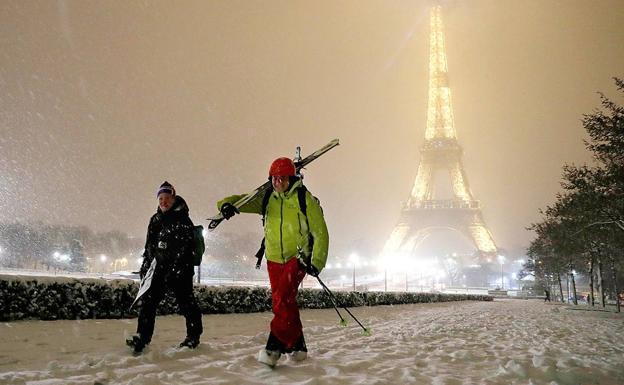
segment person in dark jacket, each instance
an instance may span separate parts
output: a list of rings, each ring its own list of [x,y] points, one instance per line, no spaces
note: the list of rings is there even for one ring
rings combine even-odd
[[[184,199],[176,194],[174,187],[166,181],[158,188],[157,195],[159,205],[155,214],[151,217],[148,228],[140,275],[143,282],[147,274],[151,277],[151,281],[146,292],[140,298],[141,305],[138,320],[137,333],[126,341],[129,346],[133,348],[135,353],[140,353],[151,341],[154,329],[156,310],[166,291],[170,290],[174,293],[179,307],[186,320],[186,338],[180,343],[180,347],[194,348],[198,346],[203,329],[200,310],[193,292],[193,224],[189,216],[189,209]]]
[[[547,289],[543,290],[545,291],[545,297],[544,302],[548,301],[549,303],[551,300],[550,295],[550,291]]]

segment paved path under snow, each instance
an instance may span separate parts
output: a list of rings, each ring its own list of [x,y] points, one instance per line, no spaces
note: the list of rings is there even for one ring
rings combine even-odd
[[[464,302],[356,308],[350,310],[372,329],[372,336],[364,337],[353,321],[347,329],[339,326],[333,309],[301,311],[310,354],[308,360],[298,363],[282,358],[277,369],[272,370],[257,363],[254,357],[265,342],[270,314],[204,315],[205,332],[200,347],[195,351],[174,348],[184,335],[184,322],[181,316],[157,317],[155,339],[142,356],[134,357],[124,345],[125,335],[133,332],[136,320],[28,321],[0,324],[0,384],[58,385],[73,384],[353,384],[597,384],[606,385],[624,384],[624,315],[606,312],[575,310],[563,305],[521,300],[497,300],[493,302]]]

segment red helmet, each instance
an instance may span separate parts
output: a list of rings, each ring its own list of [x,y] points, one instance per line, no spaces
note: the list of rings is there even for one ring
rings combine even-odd
[[[273,161],[270,167],[269,176],[295,176],[296,170],[295,165],[291,159],[284,157],[280,157]]]

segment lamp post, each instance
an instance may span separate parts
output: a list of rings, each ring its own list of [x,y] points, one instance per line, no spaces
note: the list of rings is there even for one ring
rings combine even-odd
[[[356,289],[355,271],[357,263],[358,263],[359,257],[356,253],[352,253],[349,258],[353,268],[353,291],[357,290]]]
[[[505,257],[501,255],[499,255],[498,258],[498,260],[501,266],[501,290],[504,290],[504,276],[503,267],[505,259]]]
[[[408,292],[408,274],[406,271],[405,276],[405,292]]]
[[[387,269],[384,269],[384,291],[387,292]]]
[[[101,254],[100,257],[100,261],[103,265],[105,264],[107,260],[107,256],[103,254]],[[104,271],[104,266],[103,268],[103,273]]]

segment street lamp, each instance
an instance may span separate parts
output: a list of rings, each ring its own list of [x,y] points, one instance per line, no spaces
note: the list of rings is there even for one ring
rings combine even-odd
[[[387,269],[385,269],[384,272],[384,292],[387,292]]]
[[[100,262],[104,265],[106,262],[108,258],[106,255],[102,254],[101,253],[99,260],[100,258]],[[103,267],[102,271],[106,270]]]
[[[501,255],[499,255],[498,258],[498,260],[501,266],[501,290],[504,290],[504,282],[503,267],[505,259],[505,257]]]
[[[356,289],[355,272],[356,266],[359,260],[359,256],[355,253],[352,253],[349,258],[353,268],[353,291],[357,290]]]

